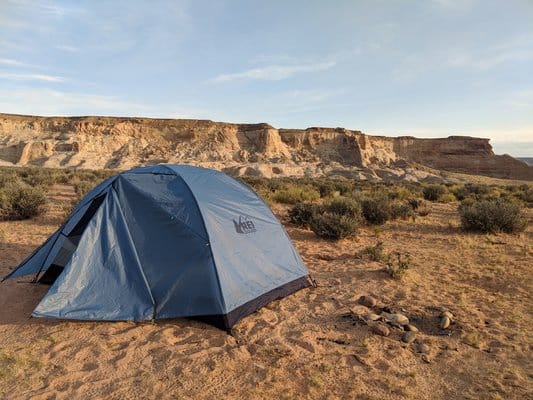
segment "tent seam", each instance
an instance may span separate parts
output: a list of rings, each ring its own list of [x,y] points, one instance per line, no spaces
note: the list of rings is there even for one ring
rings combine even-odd
[[[209,250],[213,264],[217,285],[219,289],[220,294],[220,298],[223,306],[222,315],[228,314],[227,308],[223,293],[219,275],[212,247],[209,232],[208,232],[204,217],[198,201],[192,190],[186,180],[183,176],[172,169],[167,165],[162,165],[166,168],[173,172],[176,176],[180,177],[189,191],[194,202],[199,212],[200,218],[202,222],[205,232],[207,239]]]
[[[131,235],[125,214],[124,213],[121,205],[119,201],[117,201],[118,208],[124,219],[124,222],[127,228],[127,232],[132,245],[139,268],[139,270],[142,276],[147,289],[151,299],[153,307],[152,320],[155,320],[156,314],[156,303],[151,290],[143,269],[141,263],[135,243]],[[115,188],[111,184],[111,188],[115,194],[118,200],[119,200],[119,196]]]

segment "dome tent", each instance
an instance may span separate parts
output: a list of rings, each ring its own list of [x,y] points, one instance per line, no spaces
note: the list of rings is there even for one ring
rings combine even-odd
[[[282,226],[259,196],[245,185],[221,172],[187,165],[158,165],[128,170],[105,180],[85,196],[73,211],[68,219],[51,237],[4,279],[35,274],[35,279],[52,285],[33,312],[32,316],[84,320],[148,320],[183,317],[197,317],[229,330],[237,321],[268,303],[309,285],[308,272]]]

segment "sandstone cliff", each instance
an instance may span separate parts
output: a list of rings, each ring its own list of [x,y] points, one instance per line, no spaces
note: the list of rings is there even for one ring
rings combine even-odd
[[[413,180],[433,179],[437,175],[419,165],[439,169],[486,175],[503,178],[533,180],[533,168],[509,156],[495,156],[487,138],[451,137],[444,139],[419,139],[411,137],[396,138],[373,136],[341,128],[277,129],[267,124],[237,124],[216,122],[205,120],[128,118],[110,117],[41,117],[0,114],[0,165],[31,165],[98,169],[102,168],[125,169],[140,165],[159,163],[188,163],[224,170],[236,175],[289,176],[329,176],[338,175],[360,179],[378,179],[391,178]]]

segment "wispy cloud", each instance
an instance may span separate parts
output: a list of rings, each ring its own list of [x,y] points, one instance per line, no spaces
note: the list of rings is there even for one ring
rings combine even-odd
[[[287,65],[272,65],[250,69],[245,71],[234,73],[219,75],[211,80],[211,82],[220,83],[241,80],[269,80],[273,81],[286,79],[297,74],[302,73],[316,72],[329,69],[335,66],[337,62],[331,61],[327,62],[315,63],[309,64]]]
[[[0,79],[6,80],[19,81],[39,81],[46,82],[61,83],[65,81],[66,79],[62,77],[55,76],[43,74],[36,74],[18,73],[14,73],[0,72]]]
[[[11,66],[27,66],[27,64],[21,62],[16,60],[3,58],[0,58],[0,65]]]
[[[489,69],[510,61],[521,61],[533,59],[533,53],[526,50],[517,49],[513,50],[507,50],[495,52],[488,52],[485,54],[463,54],[455,56],[449,59],[449,65],[453,67],[462,67],[476,69]]]
[[[56,45],[55,48],[59,50],[66,51],[64,52],[76,53],[80,51],[81,50],[77,47],[69,45]]]
[[[77,13],[84,13],[85,9],[78,7],[70,7],[60,6],[53,2],[46,1],[42,2],[38,5],[38,9],[43,13],[52,16],[60,18],[64,17],[67,15]]]
[[[533,58],[533,35],[524,35],[515,37],[504,42],[495,44],[481,51],[473,52],[474,51],[466,52],[464,51],[459,53],[453,54],[448,58],[448,65],[454,67],[462,67],[476,69],[490,69],[506,62],[532,60]]]
[[[117,96],[71,91],[66,91],[43,88],[24,87],[15,91],[0,88],[0,112],[19,114],[54,116],[106,115],[125,116],[139,116],[159,118],[213,118],[218,117],[224,120],[224,116],[197,108],[189,108],[174,104],[145,104],[127,100]]]

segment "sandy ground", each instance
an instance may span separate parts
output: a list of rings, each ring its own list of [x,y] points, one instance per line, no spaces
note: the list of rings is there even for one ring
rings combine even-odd
[[[312,232],[288,226],[288,231],[318,285],[271,304],[238,323],[233,336],[208,325],[188,320],[175,320],[153,323],[88,323],[35,319],[28,317],[48,287],[27,283],[29,279],[9,281],[0,284],[0,399],[183,399],[240,398],[333,399],[341,398],[374,399],[533,399],[532,325],[533,213],[529,212],[530,225],[527,232],[520,235],[475,235],[461,232],[454,204],[430,204],[431,213],[414,221],[391,222],[380,228],[364,227],[357,238],[334,243],[317,239]],[[30,221],[0,222],[0,274],[4,275],[17,265],[61,223],[63,204],[74,195],[70,187],[55,187],[47,214]],[[405,345],[399,339],[401,331],[394,329],[389,337],[378,336],[352,315],[369,311],[356,303],[360,295],[372,294],[384,305],[405,313],[420,330],[415,343]],[[375,244],[378,239],[384,242],[385,250],[409,252],[413,264],[402,281],[390,279],[380,263],[358,255],[365,247]],[[456,317],[453,325],[446,331],[438,329],[438,315],[448,308]],[[416,351],[420,343],[428,344],[429,352],[423,355]]]

